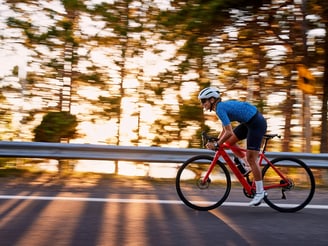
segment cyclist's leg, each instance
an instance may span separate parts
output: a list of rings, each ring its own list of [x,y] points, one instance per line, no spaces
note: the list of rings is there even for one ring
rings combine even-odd
[[[233,134],[227,141],[228,144],[235,147],[239,148],[239,145],[236,143],[241,140],[246,139],[248,130],[246,126],[244,124],[240,124],[233,130]],[[236,149],[232,149],[233,153],[238,157],[244,159],[242,160],[246,161],[246,155],[243,151],[239,151]]]
[[[251,206],[255,206],[259,205],[266,194],[264,190],[263,185],[262,176],[260,167],[257,162],[258,157],[262,141],[263,135],[265,134],[267,126],[266,122],[262,115],[258,112],[251,120],[251,121],[245,124],[248,128],[247,143],[247,159],[252,169],[255,182],[256,186],[256,194],[253,199],[249,204]]]
[[[266,131],[267,127],[266,121],[262,115],[263,114],[257,113],[251,120],[250,122],[244,124],[248,128],[247,137],[247,159],[249,163],[251,166],[254,176],[255,181],[259,181],[262,180],[262,177],[260,168],[257,162],[258,157],[263,137]]]
[[[259,181],[263,179],[262,178],[260,167],[257,162],[258,156],[260,151],[247,149],[247,152],[246,152],[248,164],[249,164],[252,170],[255,181]]]
[[[263,182],[262,175],[260,167],[257,162],[259,152],[260,151],[247,149],[246,155],[247,153],[247,158],[248,162],[251,167],[253,175],[255,181],[256,193],[251,202],[250,200],[249,206],[257,206],[261,203],[263,198],[266,196],[266,192],[264,191],[264,187]]]

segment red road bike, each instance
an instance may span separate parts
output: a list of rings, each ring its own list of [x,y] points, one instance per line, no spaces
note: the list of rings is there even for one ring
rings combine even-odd
[[[198,155],[191,158],[184,162],[180,167],[177,173],[176,180],[176,190],[181,200],[188,206],[194,209],[206,211],[219,207],[227,198],[230,192],[232,184],[231,174],[228,170],[229,167],[235,178],[242,185],[244,195],[249,198],[254,198],[256,188],[252,173],[245,176],[239,170],[227,151],[231,150],[247,152],[245,149],[225,144],[215,151],[214,156],[206,155]],[[265,155],[266,148],[269,140],[275,137],[281,137],[276,134],[268,134],[264,136],[264,143],[259,155],[258,162],[262,169],[262,174],[264,185],[267,195],[263,200],[272,208],[281,212],[295,212],[301,210],[312,200],[315,190],[315,180],[311,169],[302,161],[296,158],[290,157],[279,157],[270,161]],[[217,141],[218,139],[213,137],[209,137],[204,131],[202,135],[204,145],[209,141]]]

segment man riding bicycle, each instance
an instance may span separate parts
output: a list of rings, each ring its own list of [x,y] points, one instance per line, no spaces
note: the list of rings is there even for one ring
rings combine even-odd
[[[221,101],[220,93],[218,89],[214,87],[207,87],[199,93],[198,98],[201,102],[203,108],[210,111],[214,110],[221,121],[223,127],[217,142],[210,142],[205,146],[209,149],[214,150],[219,147],[224,143],[227,143],[232,146],[237,145],[237,142],[244,139],[247,139],[247,145],[246,158],[243,152],[234,151],[234,154],[249,164],[252,170],[256,186],[256,194],[253,199],[249,204],[249,206],[256,206],[260,204],[262,200],[266,195],[266,193],[263,188],[263,184],[261,171],[257,161],[263,137],[267,128],[267,124],[262,114],[258,111],[256,107],[247,102],[243,102],[235,100]],[[235,129],[232,129],[231,121],[236,121],[240,123]]]

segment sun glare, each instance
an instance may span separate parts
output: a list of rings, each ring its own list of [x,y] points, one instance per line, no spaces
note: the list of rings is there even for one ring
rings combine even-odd
[[[197,83],[192,81],[190,82],[183,82],[180,94],[181,96],[184,100],[189,100],[193,98],[191,97],[195,95],[195,92],[199,91],[199,87]]]

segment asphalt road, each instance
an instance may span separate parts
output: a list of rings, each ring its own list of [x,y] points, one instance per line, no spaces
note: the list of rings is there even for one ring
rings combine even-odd
[[[306,208],[296,213],[280,213],[266,206],[251,208],[246,206],[248,199],[243,196],[240,189],[234,188],[226,203],[219,208],[208,212],[201,212],[190,209],[180,202],[172,182],[150,182],[146,180],[137,180],[130,178],[101,179],[97,178],[80,178],[64,180],[49,176],[25,179],[21,178],[0,178],[0,246],[9,246],[78,245],[140,245],[144,246],[153,245],[207,245],[225,245],[229,246],[238,245],[328,245],[328,189],[318,189],[310,208]],[[319,209],[315,205],[323,205]]]

